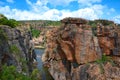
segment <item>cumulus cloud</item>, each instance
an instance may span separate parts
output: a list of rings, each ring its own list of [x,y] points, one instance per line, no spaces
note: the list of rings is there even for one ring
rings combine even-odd
[[[79,3],[81,5],[89,6],[95,3],[100,3],[102,1],[100,0],[53,0],[55,1],[51,0],[37,0],[37,2],[38,2],[45,5],[48,3],[52,5],[53,6],[68,6],[71,2],[75,1]],[[28,0],[27,1],[30,3],[30,1]]]
[[[10,9],[10,7],[8,6],[4,6],[6,7],[0,7],[0,13],[4,14],[6,17],[11,18],[18,20],[26,20],[37,19],[38,16],[36,16],[37,14],[30,11],[23,10],[22,12],[22,10],[14,9]],[[39,14],[39,16],[40,16],[40,15]]]
[[[14,0],[5,0],[10,3],[14,3]]]
[[[36,3],[32,3],[30,0],[26,0],[26,1],[29,5],[33,5],[46,6],[48,3],[54,6],[64,6],[69,5],[69,3],[73,1],[78,1],[76,0],[53,0],[55,1],[51,0],[37,0]]]
[[[94,6],[81,9],[79,9],[75,11],[71,11],[63,9],[64,10],[50,9],[49,9],[44,12],[36,12],[32,10],[30,11],[25,10],[23,11],[16,9],[10,9],[10,8],[9,6],[1,7],[0,8],[0,12],[1,12],[7,16],[9,18],[14,18],[18,20],[22,20],[26,19],[24,20],[28,19],[26,20],[33,19],[42,19],[46,20],[44,19],[55,20],[59,20],[66,17],[80,17],[88,19],[95,19],[99,18],[99,15],[100,17],[103,13],[102,14],[104,7],[101,5],[94,5]]]
[[[116,23],[120,23],[120,15],[118,15],[113,18],[113,19]]]
[[[47,0],[38,0],[34,3],[33,4],[30,0],[26,0],[27,4],[29,4],[31,8],[31,11],[36,12],[41,12],[42,13],[48,10],[49,8],[45,5],[47,5]]]
[[[71,11],[63,9],[64,10],[50,9],[48,8],[50,7],[45,6],[49,3],[56,6],[59,5],[63,5],[61,6],[65,5],[69,5],[69,3],[73,1],[78,1],[76,0],[54,0],[56,1],[50,0],[38,0],[34,3],[33,4],[30,0],[26,0],[26,1],[32,8],[31,12],[36,13],[40,13],[38,14],[43,16],[41,17],[36,17],[42,19],[46,19],[59,20],[66,17],[80,17],[90,19],[95,19],[99,17],[99,16],[103,14],[102,12],[103,10],[103,6],[101,5],[94,5],[90,7],[86,7],[81,9],[79,9],[75,11]],[[91,4],[96,2],[100,2],[102,0],[78,0],[79,3],[83,3],[83,4],[87,3]],[[87,1],[89,2],[86,2]]]
[[[106,12],[111,13],[109,12],[113,12],[116,11],[112,8],[110,8],[110,9],[103,5],[97,4],[91,5],[93,6],[88,6],[81,8],[78,9],[73,11],[67,10],[65,9],[59,10],[55,8],[54,9],[50,9],[47,5],[50,1],[51,0],[38,0],[35,2],[34,3],[29,0],[26,0],[26,1],[30,8],[30,10],[22,10],[10,8],[9,6],[0,6],[0,13],[4,14],[5,16],[9,18],[13,18],[17,20],[37,20],[35,19],[40,20],[40,19],[47,20],[60,20],[66,17],[79,17],[91,20],[98,19],[105,15],[107,15]],[[80,4],[85,2],[83,1],[88,1],[90,3],[100,2],[102,0],[77,0],[82,2]],[[68,2],[63,3],[66,4],[64,3],[68,4],[73,1],[76,1],[74,0],[67,0]],[[56,3],[57,1],[59,2],[63,1],[61,0],[56,0],[52,3]],[[120,17],[116,17],[115,20],[116,21],[120,20]],[[66,0],[62,0],[64,1],[66,1]],[[105,11],[106,10],[108,11]]]

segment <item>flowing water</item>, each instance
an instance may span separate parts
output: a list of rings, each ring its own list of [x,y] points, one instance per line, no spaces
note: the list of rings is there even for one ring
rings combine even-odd
[[[49,73],[47,68],[43,67],[43,63],[42,62],[41,57],[44,52],[44,49],[35,49],[35,51],[37,58],[38,65],[37,66],[40,71],[42,79],[43,80],[55,80],[51,77],[50,73]]]

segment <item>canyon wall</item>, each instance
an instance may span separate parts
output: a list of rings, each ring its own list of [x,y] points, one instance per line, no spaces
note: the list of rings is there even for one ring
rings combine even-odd
[[[29,30],[26,29],[22,30],[23,28],[18,29],[14,28],[10,28],[9,26],[1,25],[0,28],[0,68],[2,65],[6,65],[8,66],[13,65],[17,67],[17,71],[27,73],[25,74],[30,74],[28,73],[32,72],[33,68],[33,63],[36,58],[36,56],[34,52],[32,41],[32,36]]]
[[[120,28],[115,25],[115,24],[106,26],[101,24],[102,23],[98,23],[97,26],[93,27],[87,24],[88,22],[87,20],[80,18],[66,18],[60,21],[64,24],[61,27],[57,28],[55,28],[46,32],[46,47],[45,52],[42,57],[43,63],[44,61],[44,66],[48,67],[49,69],[49,71],[55,80],[119,80],[120,78],[120,65],[119,67],[120,61],[119,57],[120,53]]]

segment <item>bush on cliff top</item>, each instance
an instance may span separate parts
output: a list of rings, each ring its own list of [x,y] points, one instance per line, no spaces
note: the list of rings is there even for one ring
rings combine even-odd
[[[0,25],[7,25],[11,27],[12,28],[14,28],[20,24],[15,20],[13,19],[7,19],[4,15],[0,14]]]
[[[101,19],[97,19],[99,20],[90,21],[87,23],[93,27],[97,27],[98,22],[99,23],[103,25],[104,26],[108,26],[114,24],[114,22],[112,21]]]

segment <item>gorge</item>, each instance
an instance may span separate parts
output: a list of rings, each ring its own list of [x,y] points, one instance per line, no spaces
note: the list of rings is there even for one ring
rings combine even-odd
[[[61,20],[62,24],[55,26],[43,26],[43,23],[41,26],[35,25],[40,23],[32,23],[27,22],[27,24],[23,25],[24,22],[22,22],[18,21],[21,23],[20,27],[15,27],[15,28],[5,25],[0,25],[0,76],[0,80],[7,80],[9,77],[9,80],[120,80],[120,48],[120,26],[119,26],[112,21],[104,20],[97,20],[91,21],[81,18],[75,18],[69,17]],[[31,28],[31,24],[32,25],[32,29],[36,32],[36,30],[40,31],[39,35],[37,34],[38,37],[33,37],[33,34]],[[14,71],[8,71],[9,68]],[[16,66],[15,71],[13,66]],[[43,48],[41,49],[36,49],[38,48]],[[13,74],[14,75],[9,75],[9,74]],[[51,21],[49,24],[52,23]],[[37,48],[34,47],[37,46]]]

